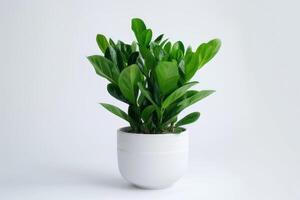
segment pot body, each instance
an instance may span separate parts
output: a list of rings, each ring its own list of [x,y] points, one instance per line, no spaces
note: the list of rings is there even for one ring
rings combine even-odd
[[[117,136],[118,158],[118,165],[121,175],[129,182],[141,188],[150,189],[162,189],[170,186],[178,180],[184,174],[187,169],[188,164],[189,142],[187,130],[179,134],[168,133],[160,134],[138,134],[126,132],[126,128],[118,130]]]

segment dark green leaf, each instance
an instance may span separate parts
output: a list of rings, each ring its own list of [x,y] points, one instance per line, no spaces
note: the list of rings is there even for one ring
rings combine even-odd
[[[92,56],[87,57],[95,69],[96,73],[101,76],[107,79],[111,82],[115,84],[118,84],[119,72],[118,68],[109,60],[102,56],[96,55]]]
[[[158,36],[154,41],[154,42],[159,43],[160,43],[160,42],[162,39],[164,35],[165,34],[162,34]]]
[[[138,56],[139,56],[139,52],[133,52],[129,57],[128,61],[128,65],[136,64]]]
[[[146,71],[148,71],[152,69],[153,69],[156,64],[156,62],[155,58],[151,52],[146,47],[142,46],[140,46],[140,51],[145,62]]]
[[[121,101],[125,103],[127,103],[129,102],[125,99],[120,90],[119,87],[111,83],[107,85],[107,90],[111,96],[112,96]]]
[[[103,53],[104,54],[106,50],[109,45],[109,44],[105,36],[101,34],[98,34],[96,38],[97,43],[100,49]]]
[[[117,107],[110,104],[102,103],[100,103],[101,105],[109,111],[123,119],[131,123],[131,120],[129,116],[123,111]]]
[[[138,86],[141,92],[154,106],[158,107],[152,98],[150,93],[144,86],[140,81],[138,84]]]
[[[156,109],[156,107],[154,105],[150,105],[146,107],[142,112],[141,116],[145,123],[146,122],[147,122],[151,116],[152,114]]]
[[[177,127],[192,123],[196,121],[200,117],[200,113],[198,112],[194,112],[192,113],[191,113],[186,116],[177,122],[175,126]]]

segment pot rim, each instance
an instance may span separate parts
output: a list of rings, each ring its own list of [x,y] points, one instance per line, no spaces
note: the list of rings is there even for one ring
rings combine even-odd
[[[187,134],[187,132],[188,132],[186,128],[182,128],[184,129],[182,132],[178,133],[162,132],[164,133],[153,133],[155,134],[151,133],[147,134],[146,133],[142,133],[128,132],[129,126],[125,126],[127,127],[122,127],[118,129],[117,130],[118,133],[133,135],[150,136],[178,136]]]

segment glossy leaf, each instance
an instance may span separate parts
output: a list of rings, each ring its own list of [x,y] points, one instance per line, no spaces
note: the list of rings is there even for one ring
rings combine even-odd
[[[193,51],[191,47],[179,41],[172,43],[161,34],[154,38],[152,30],[146,26],[142,19],[134,18],[131,22],[131,28],[134,33],[136,40],[130,43],[119,40],[114,41],[99,33],[96,38],[97,43],[104,56],[95,55],[88,58],[94,67],[97,74],[105,78],[110,82],[107,86],[107,90],[111,96],[127,104],[128,106],[127,113],[112,105],[108,104],[101,104],[108,110],[120,117],[128,121],[131,127],[130,132],[152,134],[167,133],[165,132],[179,133],[185,130],[181,126],[194,122],[200,117],[198,112],[189,114],[177,122],[178,116],[183,110],[211,94],[213,90],[205,90],[201,91],[191,90],[189,89],[198,82],[189,82],[195,76],[196,72],[214,57],[220,48],[221,44],[220,40],[215,39],[203,44],[199,45],[197,49]],[[183,26],[178,25],[179,29]]]
[[[138,82],[143,80],[142,74],[141,73],[137,65],[135,64],[133,64],[123,70],[120,75],[119,78],[118,84],[123,95],[130,103],[135,104],[136,104],[136,101],[138,92],[138,88],[137,84]]]
[[[138,86],[141,92],[152,104],[153,105],[157,107],[156,103],[155,102],[152,98],[150,92],[144,87],[142,83],[140,83],[139,81]]]
[[[168,107],[171,104],[176,101],[176,100],[184,95],[188,89],[198,83],[199,82],[190,82],[192,83],[188,83],[177,89],[166,98],[163,103],[162,106],[163,109]]]
[[[200,113],[198,112],[195,112],[191,113],[186,116],[180,120],[175,124],[175,127],[177,127],[192,123],[196,121],[200,117]]]
[[[118,84],[119,72],[118,68],[109,60],[102,56],[94,55],[95,56],[91,56],[87,57],[90,62],[93,66],[97,74],[107,79],[111,82],[115,84]]]
[[[101,34],[99,34],[96,36],[96,40],[98,45],[100,49],[103,53],[104,54],[106,50],[109,45],[109,44],[105,36]]]
[[[187,107],[203,99],[211,94],[215,92],[216,91],[210,90],[203,90],[201,91],[200,91],[189,97],[180,102],[179,101],[178,107],[180,108],[177,110],[181,111]]]
[[[107,90],[111,96],[112,96],[121,101],[125,103],[127,103],[129,102],[125,99],[120,90],[119,87],[114,84],[111,83],[107,85]]]
[[[143,37],[142,35],[143,33],[146,29],[146,27],[143,21],[144,20],[142,20],[138,18],[134,18],[133,20],[132,18],[131,24],[131,28],[133,31],[136,37],[138,42],[141,43],[143,43]]]
[[[199,46],[197,50],[199,53],[199,69],[201,68],[215,56],[219,50],[221,46],[221,41],[219,39],[216,39],[212,40],[207,43],[205,43]]]
[[[152,30],[150,29],[146,29],[148,30],[144,30],[142,34],[142,43],[144,46],[148,46],[152,38]]]
[[[177,83],[179,79],[179,74],[177,66],[177,63],[173,61],[174,62],[161,61],[163,62],[159,62],[155,69],[155,73],[158,85],[160,90],[163,96],[164,95],[168,94],[171,92],[175,89],[177,88]]]
[[[132,121],[128,115],[123,111],[119,108],[113,105],[104,103],[100,103],[101,105],[109,111],[123,119],[129,122],[131,122]]]

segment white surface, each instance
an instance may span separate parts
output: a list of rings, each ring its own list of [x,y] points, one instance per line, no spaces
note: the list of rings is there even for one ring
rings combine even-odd
[[[299,119],[300,113],[299,48],[300,44],[299,11],[299,1],[260,0],[244,1],[231,0],[181,1],[115,1],[68,1],[0,0],[0,187],[0,199],[10,200],[15,199],[139,199],[240,200],[280,200],[284,199],[295,200],[300,199],[300,178]],[[119,175],[116,157],[116,129],[127,124],[98,106],[97,102],[111,102],[124,108],[124,104],[115,101],[106,93],[106,81],[96,76],[92,68],[85,57],[99,52],[95,40],[96,33],[102,33],[116,39],[131,41],[133,37],[130,28],[130,19],[137,16],[143,18],[156,34],[164,32],[172,41],[179,39],[195,48],[198,43],[216,37],[222,38],[223,46],[218,56],[198,73],[195,79],[201,83],[198,88],[215,89],[217,93],[188,110],[199,111],[203,114],[198,122],[188,127],[191,138],[190,168],[188,174],[171,189],[157,191],[142,191],[128,186]]]
[[[189,135],[187,130],[179,134],[136,134],[125,132],[127,129],[122,129],[118,130],[117,137],[118,164],[119,170],[124,179],[136,186],[148,189],[161,189],[169,187],[179,180],[187,170],[188,166],[189,144]]]

